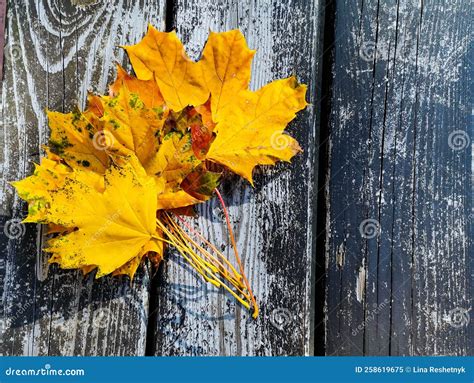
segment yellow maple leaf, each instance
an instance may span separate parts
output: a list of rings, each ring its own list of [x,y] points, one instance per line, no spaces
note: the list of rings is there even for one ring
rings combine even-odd
[[[146,81],[154,79],[157,83],[160,90],[169,108],[175,111],[179,111],[189,105],[199,105],[204,103],[208,97],[208,90],[202,79],[202,71],[200,66],[192,61],[187,55],[181,42],[174,31],[167,33],[156,30],[153,26],[149,25],[147,34],[138,44],[124,47],[126,50],[138,79]]]
[[[120,148],[129,149],[121,154],[135,153],[139,160],[144,165],[154,156],[159,146],[159,142],[157,136],[162,128],[165,121],[166,114],[161,114],[151,109],[145,107],[145,105],[138,95],[130,92],[125,83],[120,89],[116,97],[110,98],[106,98],[103,103],[103,115],[100,120],[103,122],[103,130],[108,131],[110,141],[107,149],[112,151],[115,149],[119,152],[124,152]],[[114,136],[113,140],[110,135]]]
[[[267,85],[256,92],[245,90],[240,92],[240,97],[236,97],[233,104],[223,108],[215,129],[216,137],[210,147],[207,158],[226,166],[252,183],[252,172],[254,167],[258,165],[272,165],[279,160],[288,161],[302,149],[296,140],[283,132],[287,124],[295,117],[297,112],[307,105],[305,100],[306,86],[298,84],[295,78],[290,78],[276,81]]]
[[[120,157],[125,158],[125,162],[134,161],[135,155],[150,177],[154,177],[157,185],[157,191],[158,209],[171,209],[193,205],[202,201],[184,191],[181,187],[181,183],[192,170],[202,162],[195,157],[192,147],[191,135],[184,126],[174,132],[162,127],[169,113],[146,108],[136,94],[131,93],[124,83],[115,97],[105,99],[103,105],[103,116],[101,120],[104,124],[104,132],[108,137],[108,154],[118,162]],[[181,122],[174,121],[174,129]]]
[[[153,264],[156,266],[162,261],[164,253],[164,241],[153,239],[145,245],[137,256],[133,258],[122,266],[113,271],[112,274],[113,276],[122,275],[128,275],[132,279],[145,256],[152,260]],[[160,238],[164,237],[161,231],[157,230],[157,234]]]
[[[182,181],[200,162],[194,155],[191,145],[191,138],[189,134],[182,136],[175,134],[170,134],[164,138],[155,155],[150,162],[146,164],[145,168],[148,174],[152,174],[157,177],[161,177],[166,181],[167,189],[172,190],[180,185]]]
[[[53,200],[55,191],[62,188],[68,178],[73,177],[79,181],[90,186],[99,192],[104,189],[104,182],[103,177],[96,173],[88,170],[76,171],[58,161],[56,156],[48,151],[48,156],[42,159],[40,164],[35,164],[35,170],[32,175],[22,180],[11,183],[17,190],[19,196],[28,202],[28,215],[23,222],[49,222],[50,216],[49,208]]]
[[[68,179],[64,186],[55,192],[49,210],[49,221],[56,224],[78,229],[63,236],[56,237],[50,240],[47,250],[53,254],[51,261],[59,263],[62,268],[79,268],[92,265],[98,267],[97,278],[117,270],[132,259],[144,253],[153,241],[159,240],[156,231],[156,186],[154,180],[143,172],[139,173],[130,164],[120,168],[114,166],[108,169],[105,175],[105,190],[101,193],[74,177]]]
[[[47,111],[49,123],[51,129],[50,144],[51,150],[55,153],[59,155],[73,168],[86,168],[103,174],[109,165],[109,159],[106,153],[97,144],[97,140],[100,130],[96,123],[97,120],[95,114],[89,111],[82,113],[78,111],[66,114],[52,111]]]
[[[305,100],[306,86],[298,84],[294,77],[272,82],[255,92],[248,90],[252,59],[255,52],[249,49],[241,32],[237,30],[221,33],[211,33],[204,49],[201,63],[206,82],[210,90],[212,115],[217,124],[214,130],[216,137],[210,147],[207,158],[226,166],[252,183],[252,171],[256,165],[272,165],[279,160],[288,161],[301,150],[296,140],[283,132],[289,122],[295,117],[297,112],[305,108],[307,104]]]
[[[146,36],[140,43],[126,49],[137,77],[147,80],[154,78],[162,92],[165,103],[173,110],[180,110],[189,105],[199,108],[210,94],[212,119],[217,124],[213,130],[215,137],[205,158],[225,166],[253,183],[252,172],[256,165],[272,165],[279,160],[288,161],[301,150],[296,140],[283,132],[287,125],[297,113],[308,105],[305,100],[306,86],[298,84],[294,77],[275,81],[254,92],[248,89],[250,78],[251,64],[255,51],[249,49],[241,32],[237,30],[219,33],[211,33],[203,51],[202,59],[198,63],[191,62],[184,52],[183,47],[174,32],[164,33],[150,27]]]
[[[213,117],[215,121],[219,121],[219,114],[222,109],[228,106],[232,107],[236,98],[241,91],[248,88],[250,80],[252,58],[255,54],[256,50],[250,50],[246,43],[245,38],[239,30],[233,30],[220,33],[211,32],[203,51],[202,58],[199,63],[207,86],[211,95],[211,108]]]
[[[23,222],[46,222],[48,213],[47,208],[52,198],[51,193],[59,188],[63,185],[65,177],[69,172],[66,166],[48,158],[43,158],[40,164],[35,164],[35,171],[32,175],[22,180],[11,183],[17,190],[19,196],[28,202],[28,215]]]

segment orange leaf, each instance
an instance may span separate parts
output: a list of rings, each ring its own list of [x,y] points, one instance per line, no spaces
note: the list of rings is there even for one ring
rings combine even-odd
[[[154,79],[150,80],[141,80],[127,73],[121,66],[117,64],[117,79],[109,87],[109,93],[112,98],[119,94],[122,87],[126,87],[130,93],[133,93],[137,95],[147,108],[163,107],[164,103],[164,100]]]

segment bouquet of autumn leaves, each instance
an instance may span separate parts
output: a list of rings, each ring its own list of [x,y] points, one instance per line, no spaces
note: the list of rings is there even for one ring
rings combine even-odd
[[[97,269],[96,277],[125,274],[133,277],[139,265],[147,258],[156,265],[161,261],[167,244],[175,247],[190,264],[208,281],[227,290],[238,300],[257,315],[257,306],[239,259],[227,214],[226,218],[238,264],[237,268],[182,217],[190,207],[211,198],[217,192],[221,171],[229,170],[252,182],[252,169],[258,165],[270,165],[279,160],[288,161],[301,150],[297,142],[283,132],[287,124],[307,105],[305,100],[306,86],[298,84],[294,77],[274,81],[255,92],[248,89],[253,51],[249,49],[242,34],[237,30],[210,34],[199,62],[190,60],[175,32],[163,33],[150,26],[146,35],[137,45],[124,47],[130,59],[135,75],[129,74],[119,66],[116,80],[110,87],[108,95],[89,94],[86,110],[69,113],[47,112],[51,131],[49,146],[45,147],[46,155],[36,167],[33,175],[13,183],[19,195],[29,203],[28,216],[24,221],[48,224],[49,241],[46,251],[51,253],[50,261],[66,269],[80,268],[86,273]]]

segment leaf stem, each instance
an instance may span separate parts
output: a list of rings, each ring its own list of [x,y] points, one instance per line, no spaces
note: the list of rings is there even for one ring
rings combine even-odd
[[[217,188],[214,189],[223,208],[231,242],[234,250],[234,254],[237,262],[239,266],[241,275],[242,275],[245,285],[250,294],[252,303],[253,313],[253,319],[257,318],[259,310],[258,306],[250,286],[245,274],[244,269],[239,256],[237,247],[230,221],[229,215],[227,210],[223,199],[220,193]]]
[[[238,272],[224,255],[200,233],[192,228],[184,219],[176,215],[175,216],[194,236],[202,240],[216,255],[212,254],[194,239],[172,218],[171,214],[167,212],[163,212],[156,220],[157,225],[165,237],[157,235],[151,237],[162,241],[176,248],[186,261],[208,282],[219,288],[221,287],[228,291],[236,300],[249,310],[253,307],[254,315],[259,309],[255,310],[256,304],[252,293],[247,284],[242,283],[246,280],[245,276]],[[236,258],[241,271],[243,270],[240,263],[240,259]],[[235,247],[235,240],[232,241]]]

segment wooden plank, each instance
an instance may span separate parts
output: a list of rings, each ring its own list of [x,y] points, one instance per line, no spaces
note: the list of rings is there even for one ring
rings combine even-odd
[[[79,0],[64,2],[36,0],[21,2],[9,1],[5,77],[2,85],[1,108],[2,173],[1,196],[1,211],[3,227],[13,227],[21,231],[18,237],[10,229],[10,239],[2,232],[3,269],[2,274],[2,339],[0,353],[10,355],[145,355],[149,275],[144,270],[132,284],[126,279],[104,278],[98,281],[82,277],[79,272],[64,271],[48,266],[40,250],[41,234],[35,225],[19,226],[14,220],[25,216],[25,206],[18,199],[7,182],[31,174],[33,160],[37,161],[41,144],[47,142],[48,136],[44,108],[67,111],[78,105],[84,105],[87,89],[104,93],[114,74],[114,61],[124,62],[124,54],[117,46],[137,42],[143,36],[149,21],[162,28],[164,24],[164,2],[156,0],[127,1],[121,0],[102,2]]]
[[[472,8],[465,2],[459,0],[450,3],[447,7],[431,2],[424,5],[420,33],[420,41],[433,44],[420,44],[418,55],[420,78],[418,85],[418,108],[416,116],[415,153],[414,215],[416,220],[415,229],[414,254],[423,254],[423,257],[414,257],[414,269],[419,270],[420,278],[413,278],[413,333],[418,334],[413,343],[413,353],[418,354],[471,355],[474,335],[468,324],[472,302],[471,272],[473,259],[472,224],[469,220],[472,209],[473,186],[472,181],[472,153],[471,149],[472,129],[472,17]]]
[[[173,253],[163,267],[159,291],[155,346],[153,351],[158,355],[295,355],[312,354],[313,304],[311,300],[314,215],[317,169],[316,163],[317,117],[314,106],[309,106],[290,127],[289,132],[297,138],[304,148],[304,154],[297,156],[291,165],[282,164],[273,169],[257,171],[255,189],[234,177],[225,182],[222,188],[229,210],[239,249],[242,254],[246,272],[262,311],[257,321],[250,318],[249,313],[226,294],[202,283],[195,273],[182,263],[179,256]],[[318,84],[320,43],[319,38],[320,16],[319,2],[295,1],[276,2],[226,1],[211,2],[179,0],[176,4],[174,24],[192,58],[197,59],[210,30],[221,31],[238,28],[245,34],[250,47],[258,49],[254,60],[251,87],[255,89],[275,79],[296,74],[299,80],[309,85],[308,100],[315,104]],[[196,225],[213,243],[222,247],[231,259],[232,254],[221,209],[217,201],[213,200],[200,207]]]
[[[0,82],[2,81],[3,77],[3,57],[4,57],[3,53],[5,41],[5,28],[6,12],[7,0],[0,0]]]
[[[468,174],[471,169],[469,85],[472,80],[469,58],[470,25],[468,4],[462,1],[454,1],[442,6],[433,2],[405,1],[388,1],[382,5],[375,1],[339,1],[335,3],[335,35],[333,80],[329,134],[330,160],[327,207],[327,332],[327,355],[468,355],[473,340],[468,326],[471,297],[470,274],[472,267],[472,223],[468,219],[472,206],[472,185]]]

